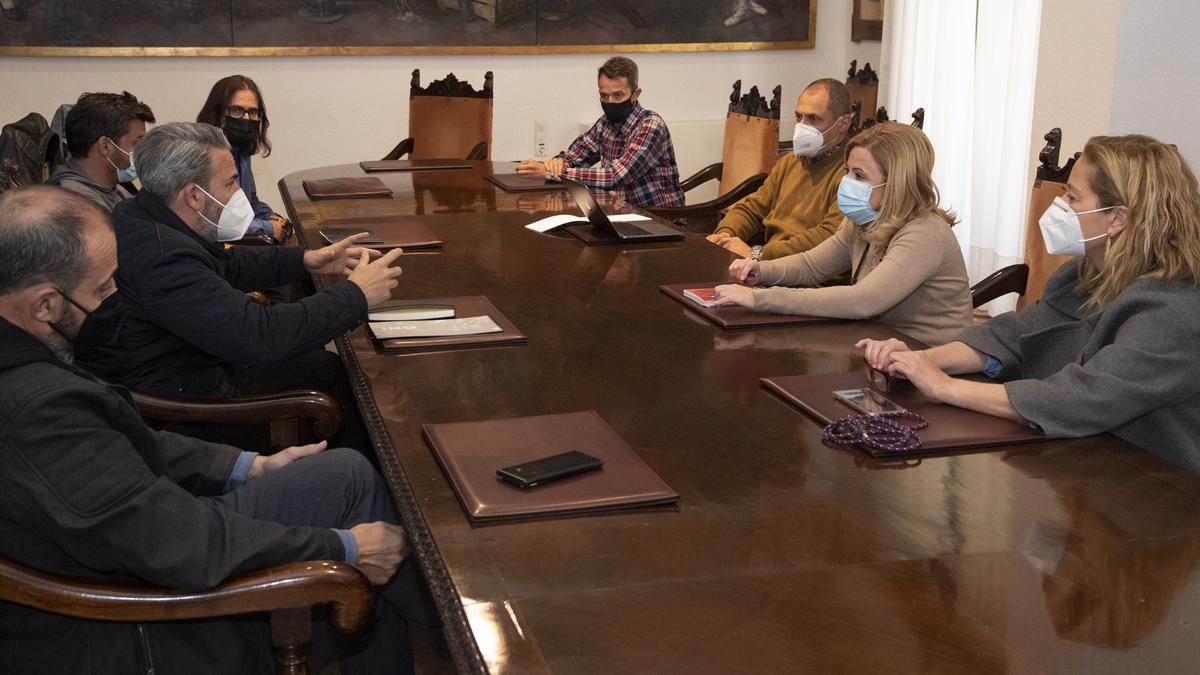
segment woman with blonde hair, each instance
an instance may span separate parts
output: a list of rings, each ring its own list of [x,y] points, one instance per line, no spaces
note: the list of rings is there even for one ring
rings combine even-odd
[[[967,274],[957,240],[951,231],[955,216],[938,206],[939,196],[931,176],[935,153],[925,134],[914,126],[883,122],[860,133],[848,142],[844,176],[838,190],[838,206],[846,217],[837,233],[811,250],[771,261],[737,260],[730,265],[730,275],[747,285],[723,285],[716,287],[720,304],[735,304],[769,312],[851,319],[878,319],[927,344],[943,344],[971,324],[972,309]],[[851,275],[851,285],[810,288],[848,271]]]
[[[1048,282],[1042,299],[1019,312],[1000,315],[986,325],[970,328],[942,347],[913,352],[897,341],[860,341],[871,366],[909,379],[926,395],[949,404],[1036,425],[1049,437],[1079,437],[1107,431],[1197,472],[1200,467],[1200,361],[1195,356],[1200,337],[1200,189],[1195,175],[1176,149],[1144,135],[1090,138],[1070,175],[1066,198],[1057,198],[1041,217],[1040,224],[1048,252],[1080,256],[1060,267]],[[949,375],[983,372],[1004,384],[968,381]]]

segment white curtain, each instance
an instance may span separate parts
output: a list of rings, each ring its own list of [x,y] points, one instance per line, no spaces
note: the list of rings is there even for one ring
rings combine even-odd
[[[942,206],[955,212],[961,222],[954,227],[973,283],[1006,265],[1021,259],[1032,160],[1027,156],[1029,148],[1041,0],[892,0],[886,1],[882,50],[881,96],[893,120],[905,122],[916,107],[926,108],[924,129],[934,146],[936,158],[933,176],[941,194]],[[1016,299],[1008,298],[993,303],[992,312],[1010,310]]]

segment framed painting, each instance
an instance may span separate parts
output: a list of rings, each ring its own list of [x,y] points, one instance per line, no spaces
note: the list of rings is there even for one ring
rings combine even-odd
[[[582,52],[718,51],[813,48],[817,0],[171,0],[108,0],[100,3],[71,0],[0,0],[0,55],[77,55],[138,56],[470,54],[528,54]]]
[[[851,28],[851,38],[852,42],[871,41],[882,41],[882,29],[884,14],[884,0],[853,0]]]

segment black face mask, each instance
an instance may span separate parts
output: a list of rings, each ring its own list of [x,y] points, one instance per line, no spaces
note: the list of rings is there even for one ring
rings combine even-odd
[[[96,353],[98,348],[111,344],[115,339],[126,313],[126,309],[118,293],[114,292],[107,296],[95,310],[88,312],[63,291],[58,292],[86,316],[73,338],[65,334],[59,327],[52,323],[51,327],[70,343],[76,356],[85,360]]]
[[[260,121],[236,118],[225,116],[223,131],[232,146],[247,154],[253,154],[257,151],[259,143]]]
[[[618,102],[600,102],[606,118],[610,124],[617,126],[622,125],[631,112],[635,101],[631,98],[624,101]]]

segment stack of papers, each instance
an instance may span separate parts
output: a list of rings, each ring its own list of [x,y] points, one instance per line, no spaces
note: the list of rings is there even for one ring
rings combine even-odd
[[[489,316],[466,317],[450,319],[376,322],[368,324],[376,339],[428,338],[473,335],[502,332],[502,328]]]

